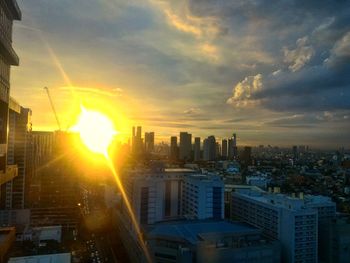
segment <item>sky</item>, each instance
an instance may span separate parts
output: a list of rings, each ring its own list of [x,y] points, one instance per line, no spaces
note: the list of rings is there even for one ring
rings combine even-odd
[[[213,134],[219,139],[231,136],[233,132],[237,133],[239,145],[285,145],[304,144],[317,147],[350,147],[350,2],[346,0],[235,0],[175,0],[17,0],[23,15],[22,21],[15,22],[13,44],[20,58],[20,66],[11,68],[11,96],[33,111],[33,126],[35,130],[53,130],[58,128],[46,94],[43,87],[48,86],[64,130],[74,124],[81,105],[105,112],[114,119],[118,130],[126,136],[131,133],[131,125],[142,125],[145,131],[155,131],[158,139],[167,141],[169,136],[176,135],[182,130],[203,138]]]

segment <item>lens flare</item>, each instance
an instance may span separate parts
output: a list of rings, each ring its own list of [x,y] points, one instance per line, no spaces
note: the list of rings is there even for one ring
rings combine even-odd
[[[82,107],[82,111],[78,119],[77,124],[71,129],[74,131],[79,132],[81,139],[88,149],[93,152],[99,154],[108,155],[108,149],[114,137],[117,133],[114,128],[112,121],[106,116],[99,112],[85,109],[86,108]]]
[[[144,252],[146,262],[152,262],[151,258],[141,231],[140,227],[138,223],[131,204],[125,191],[124,187],[114,166],[112,161],[109,156],[108,149],[111,143],[116,132],[114,128],[113,123],[104,115],[98,112],[94,111],[88,110],[82,107],[82,112],[79,117],[77,124],[71,129],[72,131],[79,132],[81,139],[88,149],[93,152],[103,155],[113,175],[118,188],[119,188],[122,197],[125,204],[132,223],[137,235],[140,244]]]

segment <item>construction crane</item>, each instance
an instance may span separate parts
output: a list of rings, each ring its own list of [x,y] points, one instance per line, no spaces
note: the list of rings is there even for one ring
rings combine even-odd
[[[50,103],[56,119],[59,130],[60,131],[61,131],[61,127],[58,116],[53,103],[48,87],[44,87],[45,91],[46,90]]]

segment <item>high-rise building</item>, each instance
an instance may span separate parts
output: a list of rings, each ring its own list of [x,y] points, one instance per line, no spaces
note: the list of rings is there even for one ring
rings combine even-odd
[[[318,258],[318,243],[319,225],[322,220],[329,218],[335,215],[335,205],[328,197],[314,196],[305,196],[301,195],[301,198],[290,197],[282,194],[272,194],[250,189],[240,189],[232,193],[232,214],[234,219],[238,219],[261,229],[266,237],[273,239],[278,239],[282,244],[282,260],[287,263],[296,262],[317,262]]]
[[[242,162],[246,165],[251,165],[252,163],[252,148],[250,146],[246,146],[243,151],[240,159],[241,159]]]
[[[7,161],[9,165],[17,165],[18,169],[18,175],[12,180],[3,185],[1,189],[4,194],[1,203],[1,207],[8,209],[22,209],[26,206],[29,192],[30,180],[33,175],[34,164],[33,153],[33,144],[31,131],[32,127],[31,120],[31,110],[21,107],[14,99],[10,98],[9,121],[8,152],[8,157]]]
[[[179,156],[179,150],[177,142],[177,138],[176,136],[172,136],[170,140],[170,159],[174,161],[174,160],[178,160]]]
[[[131,171],[123,176],[123,181],[129,199],[135,212],[135,216],[140,224],[152,224],[159,221],[180,217],[181,213],[182,183],[182,173],[175,170],[167,171],[162,169],[152,172],[139,171],[135,172]]]
[[[140,126],[135,127],[137,128],[133,127],[132,128],[132,153],[138,155],[143,153],[143,149],[144,149],[143,145],[142,136],[142,127]],[[135,132],[136,129],[136,134]]]
[[[203,147],[203,159],[206,161],[211,161],[216,159],[216,140],[214,136],[210,136],[204,140]]]
[[[192,158],[192,135],[186,132],[180,132],[180,138],[179,155],[179,159],[182,160],[191,160]]]
[[[149,153],[154,151],[154,134],[155,136],[154,132],[146,132],[145,135],[145,150],[148,154]]]
[[[7,149],[9,122],[8,118],[10,97],[10,67],[14,65],[17,66],[19,63],[19,59],[12,46],[12,32],[13,20],[21,20],[21,12],[15,0],[6,0],[0,2],[0,73],[1,77],[0,86],[0,184],[10,181],[17,175],[17,168],[12,165],[8,165],[7,160]]]
[[[228,159],[236,159],[238,154],[237,141],[237,137],[236,133],[233,133],[232,137],[228,139]]]
[[[293,155],[293,159],[296,160],[300,157],[299,156],[298,146],[294,146],[292,147]]]
[[[222,152],[221,150],[221,155],[224,159],[227,158],[228,154],[228,146],[227,142],[228,143],[227,139],[223,139],[222,142],[221,148]]]
[[[215,154],[217,160],[221,155],[221,146],[219,142],[216,142],[216,148],[215,146],[216,151]]]
[[[195,137],[194,148],[194,161],[199,161],[201,158],[201,141],[200,137]]]
[[[184,177],[183,192],[183,215],[191,217],[197,219],[205,219],[209,218],[218,219],[224,219],[224,183],[220,177],[215,175],[194,174],[192,175],[188,175]]]
[[[54,133],[53,138],[52,153],[48,159],[42,159],[44,162],[37,171],[31,187],[31,215],[30,222],[32,226],[40,226],[61,225],[65,228],[74,228],[77,226],[79,217],[79,210],[77,206],[79,182],[82,166],[81,168],[79,157],[72,147],[77,135],[60,131]],[[40,136],[37,132],[34,137],[42,136],[45,138],[40,142],[45,142],[49,134],[42,133]],[[35,153],[40,153],[43,151],[35,149]]]

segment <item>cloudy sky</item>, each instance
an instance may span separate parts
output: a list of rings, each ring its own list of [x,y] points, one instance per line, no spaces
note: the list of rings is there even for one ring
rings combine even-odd
[[[223,0],[73,0],[18,0],[23,14],[23,20],[15,23],[14,36],[14,45],[21,60],[20,66],[12,70],[12,94],[22,105],[32,108],[34,129],[57,129],[56,123],[43,87],[48,86],[64,127],[70,127],[81,103],[88,107],[108,111],[117,121],[120,130],[127,134],[132,124],[142,124],[146,130],[154,130],[159,138],[166,138],[181,131],[190,131],[193,135],[202,137],[214,134],[219,138],[228,137],[233,131],[237,132],[240,144],[262,144],[283,145],[304,144],[326,147],[350,146],[350,3],[346,0],[239,0],[235,1]]]

